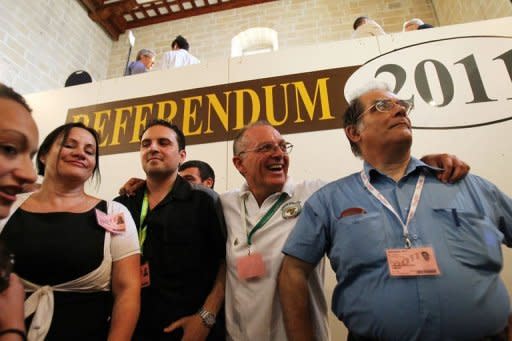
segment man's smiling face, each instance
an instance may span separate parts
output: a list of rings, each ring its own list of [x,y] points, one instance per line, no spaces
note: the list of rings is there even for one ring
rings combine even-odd
[[[245,178],[249,188],[252,192],[265,193],[267,196],[273,193],[280,192],[285,184],[287,177],[289,162],[289,156],[278,147],[286,142],[282,137],[278,131],[269,125],[260,125],[249,128],[245,133],[241,145],[241,149],[238,155],[233,158],[234,165]],[[264,152],[259,150],[259,148],[268,144],[272,145],[271,150]]]

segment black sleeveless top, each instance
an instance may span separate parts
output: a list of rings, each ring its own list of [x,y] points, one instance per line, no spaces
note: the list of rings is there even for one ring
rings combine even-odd
[[[84,213],[55,212],[47,213],[39,213],[27,212],[20,208],[10,218],[0,236],[9,249],[15,256],[14,271],[22,278],[39,285],[54,285],[73,280],[87,274],[100,266],[103,259],[105,235],[105,230],[97,224],[94,208]],[[54,312],[51,325],[46,340],[106,340],[108,334],[109,322],[112,309],[112,296],[110,292],[83,293],[54,291]],[[106,211],[106,201],[101,201],[95,208]],[[28,327],[31,317],[26,321]]]

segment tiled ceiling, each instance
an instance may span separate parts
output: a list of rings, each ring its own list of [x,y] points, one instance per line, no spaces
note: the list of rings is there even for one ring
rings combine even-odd
[[[130,29],[204,14],[274,1],[277,0],[79,0],[87,10],[89,17],[104,29],[110,36],[114,40],[118,40],[119,35]]]

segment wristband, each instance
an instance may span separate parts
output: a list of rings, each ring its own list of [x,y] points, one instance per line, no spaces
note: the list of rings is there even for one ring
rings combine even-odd
[[[22,330],[21,329],[9,328],[11,329],[7,329],[0,331],[0,336],[11,333],[19,335],[23,341],[27,341],[26,333]]]

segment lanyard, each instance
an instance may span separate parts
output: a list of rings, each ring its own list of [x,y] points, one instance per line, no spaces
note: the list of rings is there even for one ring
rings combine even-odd
[[[405,243],[405,248],[411,248],[412,243],[409,238],[408,226],[414,215],[418,206],[419,202],[425,179],[425,175],[421,174],[418,179],[413,196],[411,200],[409,211],[406,222],[404,223],[401,218],[388,201],[370,182],[368,177],[363,169],[360,174],[362,180],[364,185],[376,199],[384,205],[388,210],[392,212],[399,221],[402,226],[403,230],[403,235]]]
[[[141,224],[145,223],[145,220],[147,215],[149,204],[147,190],[145,190],[141,209],[140,220],[140,228],[138,232],[139,243],[140,245],[141,253],[142,255],[143,249],[143,245],[146,239],[147,231],[147,224],[143,225]]]
[[[274,215],[277,210],[286,199],[287,198],[287,194],[283,192],[278,199],[253,228],[251,230],[247,235],[247,242],[249,246],[249,254],[250,252],[250,246],[252,243],[252,237],[256,231],[263,227],[265,223],[267,223],[270,218]],[[246,212],[246,201],[247,200],[243,199],[243,207],[241,211],[242,217],[242,223],[245,231],[247,231]]]

